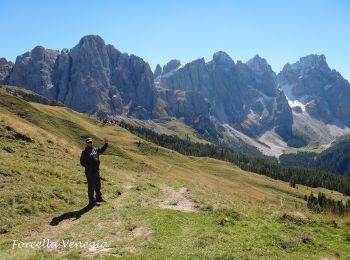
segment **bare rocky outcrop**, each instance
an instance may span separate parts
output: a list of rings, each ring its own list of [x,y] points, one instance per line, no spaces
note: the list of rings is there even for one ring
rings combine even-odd
[[[4,58],[0,58],[0,84],[6,84],[10,75],[10,73],[13,67],[13,63],[10,61],[8,61]]]
[[[159,96],[164,102],[164,106],[163,108],[168,115],[176,118],[181,119],[188,125],[194,127],[197,131],[201,133],[205,132],[208,128],[213,127],[212,123],[210,120],[210,104],[206,100],[206,99],[199,94],[195,92],[191,91],[175,90],[160,88],[157,92]]]
[[[226,52],[218,52],[213,55],[213,59],[206,63],[204,59],[198,59],[183,66],[165,74],[164,69],[160,81],[160,87],[173,90],[178,90],[195,93],[194,96],[198,99],[203,98],[208,104],[208,115],[213,117],[222,124],[228,124],[237,129],[251,136],[255,136],[275,127],[278,133],[287,140],[292,134],[292,115],[291,110],[286,99],[282,93],[277,87],[276,75],[266,61],[258,56],[255,57],[246,64],[239,61],[236,64]]]
[[[267,95],[270,96],[275,96],[279,93],[277,86],[277,77],[275,73],[272,69],[271,67],[266,60],[267,59],[261,58],[258,54],[251,59],[246,62],[246,63],[250,69],[254,71],[255,75],[254,75],[256,83],[257,88]]]
[[[154,78],[156,78],[162,74],[162,68],[159,63],[158,65],[157,63],[154,73]]]
[[[336,71],[329,68],[324,55],[309,55],[304,57],[294,64],[286,64],[283,69],[278,75],[278,81],[279,87],[283,89],[289,100],[297,104],[313,117],[326,123],[341,123],[350,127],[350,106],[349,102],[350,98],[350,83],[342,77],[341,74]]]
[[[46,97],[50,99],[54,99],[55,88],[52,76],[54,72],[55,64],[57,58],[59,54],[59,51],[47,49],[41,46],[36,46],[33,50],[17,57],[15,64],[9,78],[8,85],[18,86],[23,87],[34,92]]]
[[[166,65],[164,65],[162,74],[166,74],[176,69],[181,66],[181,62],[180,61],[176,59],[174,59],[170,60]]]
[[[120,52],[111,45],[106,45],[99,36],[90,35],[82,38],[78,44],[70,50],[64,48],[61,52],[38,46],[31,51],[17,57],[8,81],[9,85],[20,86],[33,91],[50,99],[56,100],[78,111],[103,116],[109,114],[119,114],[132,115],[143,119],[152,117],[152,111],[154,107],[154,93],[153,74],[148,64],[139,57]]]
[[[202,58],[182,65],[179,60],[173,59],[162,67],[158,64],[153,74],[148,64],[139,57],[121,52],[111,45],[106,44],[100,36],[89,35],[82,38],[73,49],[53,50],[38,46],[31,51],[17,57],[15,64],[0,58],[0,84],[19,86],[39,94],[48,99],[82,112],[105,117],[112,115],[132,116],[141,119],[153,119],[163,117],[175,117],[194,128],[202,137],[212,141],[224,141],[226,129],[235,129],[248,138],[257,139],[270,132],[276,133],[286,143],[295,142],[296,134],[307,134],[315,131],[322,133],[320,129],[312,129],[304,126],[309,122],[301,120],[309,115],[312,120],[321,121],[324,125],[331,124],[336,125],[338,129],[348,129],[350,125],[350,85],[339,73],[329,68],[324,55],[310,55],[302,58],[294,64],[287,64],[277,76],[266,60],[258,55],[244,63],[240,61],[235,62],[228,54],[222,51],[214,53],[211,61],[207,62]],[[232,142],[232,148],[241,147],[240,142],[246,142],[238,138]],[[335,135],[329,133],[327,140]],[[303,143],[311,143],[305,139]]]

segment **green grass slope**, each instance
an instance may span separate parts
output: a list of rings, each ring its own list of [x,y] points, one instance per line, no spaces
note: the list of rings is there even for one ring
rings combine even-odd
[[[297,189],[290,188],[288,184],[242,170],[229,163],[208,158],[188,157],[140,139],[120,127],[102,124],[92,117],[71,111],[70,109],[27,102],[0,90],[0,259],[58,259],[105,258],[123,257],[133,259],[344,259],[350,259],[350,230],[348,216],[343,218],[331,215],[312,214],[307,208],[302,196],[321,191],[336,199],[347,199],[338,193],[322,189],[313,189],[298,185]],[[86,212],[79,217],[75,212],[85,207],[87,200],[85,176],[78,161],[86,136],[92,136],[98,145],[102,145],[102,137],[109,136],[110,146],[101,160],[102,191],[107,202]],[[14,238],[21,241],[63,240],[109,242],[111,247],[104,249],[65,248],[51,249],[12,248]],[[50,226],[51,220],[60,216],[62,221]]]
[[[160,134],[173,135],[185,140],[190,140],[193,142],[201,143],[205,144],[210,142],[201,138],[199,134],[192,128],[179,120],[175,118],[169,117],[164,117],[160,119],[146,120],[141,120],[125,117],[119,116],[115,117],[120,121],[125,122],[132,125],[141,127],[149,129]]]

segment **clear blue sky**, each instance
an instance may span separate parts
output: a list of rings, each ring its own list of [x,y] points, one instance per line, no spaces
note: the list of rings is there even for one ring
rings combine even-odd
[[[181,59],[182,64],[203,56],[207,61],[211,59],[213,53],[220,50],[226,51],[233,59],[245,61],[257,54],[267,59],[275,71],[279,72],[285,63],[297,61],[301,57],[312,53],[325,54],[330,67],[337,70],[350,81],[350,1],[344,0],[274,0],[246,0],[242,1],[216,0],[209,1],[201,0],[142,0],[93,0],[73,0],[69,1],[41,0],[23,1],[15,0],[0,0],[1,24],[0,56],[14,61],[16,57],[38,45],[53,49],[71,48],[76,45],[81,37],[88,34],[97,34],[121,51],[137,55],[149,62],[153,70],[157,63],[163,64],[173,58]]]

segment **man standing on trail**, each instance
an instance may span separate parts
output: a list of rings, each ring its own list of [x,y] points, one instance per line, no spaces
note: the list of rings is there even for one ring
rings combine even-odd
[[[99,158],[99,154],[103,153],[106,149],[108,145],[108,140],[106,136],[104,139],[104,144],[101,148],[97,148],[93,146],[93,138],[86,138],[86,148],[82,151],[80,159],[80,163],[85,169],[85,174],[87,179],[88,187],[88,191],[89,205],[92,206],[96,204],[96,202],[105,202],[102,197],[101,190],[101,184],[99,170],[100,161]],[[94,198],[94,191],[96,194],[96,201]]]

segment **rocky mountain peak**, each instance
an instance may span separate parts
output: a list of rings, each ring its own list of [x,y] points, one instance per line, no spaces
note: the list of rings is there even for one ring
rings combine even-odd
[[[251,59],[246,62],[247,65],[256,73],[260,75],[265,73],[266,72],[272,72],[272,68],[271,67],[266,60],[267,59],[262,58],[257,54]]]
[[[10,61],[8,61],[4,58],[0,58],[0,84],[4,84],[7,81],[14,64]]]
[[[207,62],[202,58],[194,60],[182,66],[180,61],[176,59],[171,60],[162,68],[158,63],[153,74],[148,63],[139,57],[122,53],[111,45],[106,45],[101,36],[89,35],[82,38],[76,46],[70,49],[64,49],[60,52],[39,46],[17,57],[15,65],[5,59],[0,59],[0,84],[20,86],[57,101],[75,110],[100,116],[119,115],[131,116],[140,119],[152,119],[162,116],[173,116],[192,126],[200,132],[214,133],[225,124],[246,135],[254,138],[273,130],[286,141],[292,136],[292,124],[294,127],[295,109],[291,110],[292,104],[300,105],[299,113],[301,117],[308,113],[312,117],[327,121],[335,119],[344,124],[350,126],[350,85],[338,72],[329,69],[324,55],[309,55],[292,64],[287,64],[277,77],[266,60],[258,55],[244,63],[240,61],[235,62],[228,54],[222,51],[214,53],[211,61]]]
[[[38,45],[39,46],[34,47],[31,52],[32,55],[39,55],[45,52],[46,50],[47,49],[42,46]]]
[[[139,57],[120,52],[111,45],[106,45],[102,38],[96,35],[89,35],[82,38],[76,46],[69,50],[64,48],[61,52],[38,46],[31,51],[17,57],[15,64],[6,83],[12,85],[23,87],[40,94],[50,99],[58,101],[78,111],[102,116],[116,114],[132,115],[141,118],[150,118],[152,113],[154,98],[153,74],[148,64]]]
[[[94,46],[104,46],[105,44],[104,40],[99,36],[97,35],[88,35],[81,38],[78,45],[83,46],[89,46],[90,48]]]
[[[154,71],[154,78],[156,78],[162,74],[162,68],[159,63],[158,65],[157,63],[157,65]]]
[[[248,60],[245,65],[251,70],[254,72],[254,76],[256,84],[256,88],[257,88],[261,91],[269,96],[273,96],[277,95],[278,90],[277,83],[277,78],[275,73],[272,69],[271,67],[266,60],[258,55],[255,55],[252,59]]]
[[[45,48],[45,47],[39,45],[35,47],[29,52],[27,52],[22,55],[17,57],[18,58],[22,58],[27,57],[27,59],[35,59],[33,60],[40,59],[45,59],[45,57],[49,59],[55,58],[59,53],[59,51]]]
[[[282,70],[278,75],[278,80],[280,87],[284,89],[286,94],[291,98],[293,96],[297,97],[301,97],[305,95],[322,95],[323,93],[324,84],[329,84],[325,82],[331,81],[336,77],[335,72],[332,72],[327,63],[324,55],[318,55],[312,54],[301,58],[296,62],[292,64],[287,63]]]
[[[176,69],[181,66],[181,62],[180,61],[176,59],[174,59],[170,60],[165,66],[164,64],[163,70],[163,74],[165,74],[175,69]]]
[[[17,57],[16,61],[10,74],[8,78],[7,84],[26,88],[46,97],[50,99],[53,99],[52,93],[54,85],[52,79],[52,75],[57,57],[59,56],[59,52],[56,50],[47,49],[42,46],[37,46],[31,51],[27,52]]]
[[[276,76],[269,66],[266,61],[256,62],[263,65],[269,69],[267,74],[259,75],[242,62],[235,63],[227,53],[221,51],[213,54],[213,60],[206,63],[204,59],[198,59],[186,64],[182,68],[175,71],[162,78],[159,85],[165,89],[179,91],[193,92],[197,94],[193,97],[200,96],[207,101],[210,108],[208,112],[211,117],[223,124],[227,124],[238,129],[246,134],[254,136],[274,127],[278,130],[278,134],[282,137],[287,139],[290,135],[292,118],[290,109],[284,95],[282,97],[278,96],[278,91],[276,81]]]
[[[293,64],[286,64],[283,69],[278,75],[278,85],[284,92],[293,105],[299,104],[298,106],[306,113],[317,119],[327,123],[331,123],[337,120],[346,125],[350,125],[349,114],[350,116],[350,106],[348,101],[350,98],[350,84],[337,72],[329,68],[324,55],[317,55],[313,54],[300,58],[299,61]]]
[[[0,65],[11,63],[13,63],[11,61],[7,61],[7,59],[5,58],[0,58]]]
[[[311,54],[303,57],[299,59],[299,61],[293,64],[291,64],[287,63],[283,68],[282,72],[292,73],[294,74],[298,74],[303,77],[305,75],[315,73],[315,72],[326,73],[330,72],[330,69],[326,61],[326,57],[322,54],[322,55]]]
[[[219,51],[213,54],[213,58],[212,58],[214,62],[219,63],[234,63],[234,61],[232,59],[226,52],[222,51]]]
[[[310,55],[305,56],[301,58],[300,58],[299,62],[305,66],[311,67],[316,66],[316,67],[321,66],[319,67],[327,66],[328,68],[328,64],[327,64],[325,55],[321,54],[322,55],[312,54]]]

